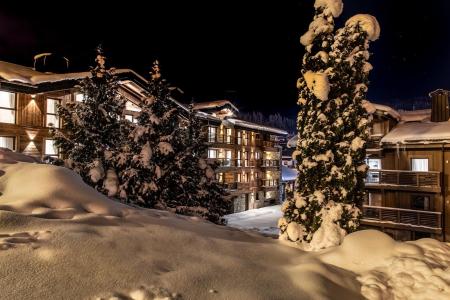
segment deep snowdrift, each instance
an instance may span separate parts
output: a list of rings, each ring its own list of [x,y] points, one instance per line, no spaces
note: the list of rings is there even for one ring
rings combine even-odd
[[[409,244],[395,243],[382,233],[367,231],[348,236],[341,247],[319,253],[307,253],[281,245],[274,239],[262,237],[257,234],[219,226],[191,217],[184,217],[156,210],[135,209],[109,200],[84,184],[78,176],[63,168],[36,164],[28,157],[0,150],[0,281],[0,299],[108,299],[114,295],[119,299],[260,299],[362,299],[361,290],[373,299],[379,299],[378,295],[401,295],[418,290],[433,290],[432,299],[445,298],[449,295],[448,277],[449,247],[436,241],[424,240]],[[393,275],[401,273],[410,275],[410,281],[399,279]],[[380,245],[371,247],[367,243],[376,240],[382,241]],[[406,294],[410,299],[417,294]]]

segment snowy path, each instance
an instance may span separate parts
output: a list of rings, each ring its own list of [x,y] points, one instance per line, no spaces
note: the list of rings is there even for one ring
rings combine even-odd
[[[258,209],[255,209],[233,214],[228,215],[224,216],[227,221],[227,225],[234,228],[250,230],[254,230],[259,232],[265,235],[274,236],[278,236],[279,232],[277,225],[278,219],[282,217],[281,205],[277,205],[275,206],[271,206]]]

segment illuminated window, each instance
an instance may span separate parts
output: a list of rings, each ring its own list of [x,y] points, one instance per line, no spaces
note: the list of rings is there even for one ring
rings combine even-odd
[[[16,108],[15,94],[10,92],[0,91],[0,122],[3,123],[8,123],[15,124]]]
[[[78,102],[83,102],[85,98],[84,95],[85,94],[80,93],[76,93],[75,96],[75,100]]]
[[[366,162],[369,168],[369,169],[373,169],[378,170],[382,168],[381,165],[381,159],[377,159],[369,158],[371,159],[367,159]]]
[[[15,137],[5,136],[0,136],[0,147],[2,148],[6,148],[14,151],[15,149]]]
[[[125,119],[133,123],[137,123],[138,122],[137,117],[136,117],[133,115],[129,114],[125,114]]]
[[[140,112],[141,110],[141,108],[132,102],[131,101],[127,101],[125,107],[125,109],[129,111]]]
[[[55,140],[51,139],[45,139],[44,142],[44,154],[50,156],[57,156],[59,155],[59,151],[57,147],[55,145]]]
[[[217,158],[217,150],[215,149],[209,149],[208,152],[208,158]]]
[[[216,136],[217,128],[215,127],[208,127],[208,142],[215,142],[216,140]]]
[[[429,171],[428,166],[428,159],[416,158],[412,158],[411,161],[411,170],[414,171],[425,171],[425,172]]]
[[[46,123],[46,127],[52,127],[59,128],[60,126],[59,117],[57,114],[57,106],[60,102],[60,100],[54,99],[47,99],[47,106]]]

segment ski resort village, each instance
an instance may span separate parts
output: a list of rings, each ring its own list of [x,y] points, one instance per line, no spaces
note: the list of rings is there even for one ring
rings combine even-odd
[[[0,300],[90,299],[103,300],[224,299],[230,300],[349,299],[389,300],[450,299],[450,51],[449,2],[418,3],[407,0],[307,0],[254,4],[231,0],[206,6],[197,2],[116,4],[80,3],[58,15],[45,3],[32,9],[13,4],[0,8]],[[71,22],[81,18],[87,22]]]

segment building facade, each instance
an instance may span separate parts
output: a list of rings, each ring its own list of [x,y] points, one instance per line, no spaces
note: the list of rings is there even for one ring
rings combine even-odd
[[[281,148],[278,144],[278,137],[286,135],[283,130],[259,125],[237,119],[235,115],[237,109],[230,101],[213,101],[196,104],[198,116],[204,120],[208,138],[208,159],[218,163],[217,180],[225,185],[226,189],[234,199],[234,211],[242,211],[280,202],[281,171]],[[90,76],[89,72],[54,74],[41,73],[30,68],[5,62],[0,62],[0,147],[42,158],[59,156],[59,151],[54,145],[49,130],[51,126],[60,127],[62,123],[57,114],[57,104],[63,104],[68,101],[83,101],[83,95],[78,92],[77,86],[80,79]],[[119,91],[127,100],[126,105],[125,118],[131,122],[135,122],[140,109],[139,105],[144,97],[147,81],[132,70],[119,69],[115,71],[119,79]],[[187,112],[187,107],[173,99],[183,110]]]
[[[234,213],[242,211],[279,203],[281,196],[281,147],[278,139],[286,135],[285,131],[240,120],[234,117],[239,110],[229,101],[223,100],[195,104],[195,108],[207,122],[208,148],[208,159],[212,162],[217,162],[219,166],[216,176],[218,181],[222,183],[234,199],[233,204]]]

